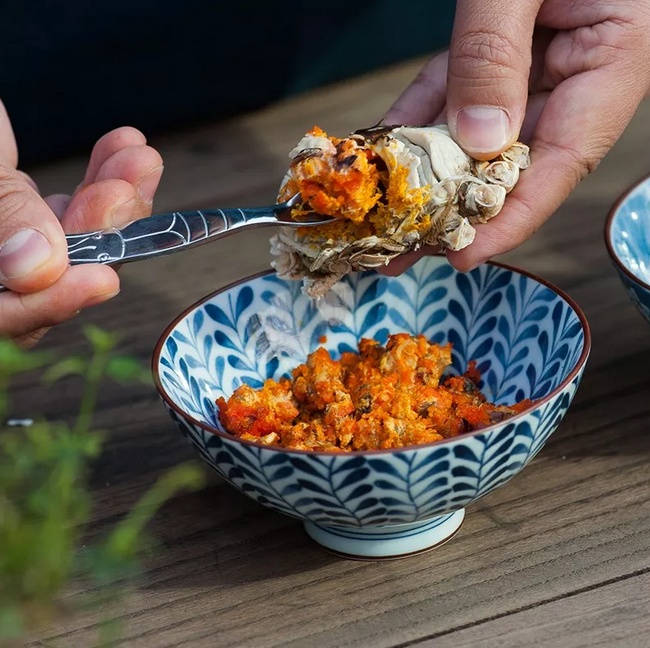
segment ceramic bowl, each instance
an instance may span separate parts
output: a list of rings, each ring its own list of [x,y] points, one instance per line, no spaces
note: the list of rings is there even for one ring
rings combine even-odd
[[[605,242],[610,256],[621,280],[631,299],[645,319],[650,323],[650,176],[635,184],[621,196],[610,211],[605,226]]]
[[[585,316],[567,295],[543,280],[503,265],[487,264],[467,274],[456,272],[443,257],[426,257],[399,277],[388,277],[372,272],[354,274],[339,283],[325,298],[315,302],[304,295],[299,282],[285,281],[270,272],[250,277],[211,294],[178,316],[163,333],[154,351],[153,374],[165,407],[203,459],[234,487],[265,506],[303,521],[308,534],[328,550],[351,557],[375,559],[408,555],[432,548],[452,537],[463,521],[466,506],[510,480],[536,455],[564,417],[579,384],[590,349],[590,334]],[[422,333],[435,342],[453,342],[453,369],[462,371],[470,359],[476,359],[483,377],[482,390],[491,399],[505,404],[531,397],[536,405],[511,419],[454,439],[401,449],[345,453],[292,451],[241,441],[225,432],[219,423],[215,398],[229,395],[244,381],[256,386],[269,377],[278,378],[297,365],[325,339],[324,345],[336,356],[345,350],[356,350],[360,337],[372,337],[384,343],[389,332]]]

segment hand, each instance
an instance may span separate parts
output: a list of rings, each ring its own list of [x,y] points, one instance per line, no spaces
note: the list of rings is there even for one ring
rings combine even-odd
[[[650,0],[607,1],[593,0],[458,0],[450,50],[431,59],[389,110],[383,121],[390,124],[423,125],[447,120],[452,135],[467,153],[479,159],[491,159],[519,138],[530,144],[532,165],[522,175],[500,214],[487,224],[478,226],[475,241],[462,251],[448,253],[449,261],[458,269],[465,272],[494,256],[511,250],[529,238],[562,203],[587,173],[592,172],[623,132],[650,86]],[[414,262],[420,252],[390,263],[390,274],[401,272]]]
[[[69,266],[64,233],[77,233],[109,227],[119,227],[151,213],[153,197],[162,173],[162,159],[154,149],[146,145],[145,137],[135,129],[127,127],[115,130],[100,138],[93,149],[84,179],[71,196],[60,194],[42,198],[30,178],[17,169],[17,148],[7,113],[0,101],[0,282],[12,291],[0,293],[0,336],[11,338],[23,346],[30,346],[36,343],[49,327],[69,319],[83,309],[108,300],[119,292],[119,280],[113,268],[101,265]]]

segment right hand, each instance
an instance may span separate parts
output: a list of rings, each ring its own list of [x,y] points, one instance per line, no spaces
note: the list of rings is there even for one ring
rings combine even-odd
[[[119,292],[119,279],[114,269],[100,264],[73,266],[68,265],[66,233],[78,233],[112,227],[119,227],[151,213],[153,197],[162,173],[162,159],[157,151],[147,145],[143,134],[130,127],[116,129],[99,139],[92,151],[85,177],[71,196],[58,194],[44,198],[40,196],[34,182],[17,168],[18,153],[11,125],[4,107],[0,101],[0,282],[10,290],[0,294],[0,336],[9,338],[26,347],[36,343],[48,328],[71,318],[83,309],[106,301]]]
[[[477,226],[474,242],[460,251],[448,252],[448,259],[460,272],[468,270],[525,242],[560,206],[583,178],[595,168],[621,135],[645,95],[650,91],[650,0],[457,0],[450,50],[431,59],[386,114],[384,122],[416,125],[446,121],[455,140],[468,154],[477,159],[492,159],[519,138],[530,145],[531,165],[520,178],[498,217]],[[382,271],[389,275],[401,273],[425,252],[424,250],[399,257]]]

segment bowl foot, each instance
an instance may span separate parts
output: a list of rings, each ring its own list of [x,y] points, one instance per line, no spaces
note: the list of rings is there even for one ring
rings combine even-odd
[[[334,554],[348,558],[362,560],[392,559],[410,556],[434,549],[453,537],[461,526],[465,515],[464,508],[455,512],[432,518],[423,522],[377,527],[346,527],[324,526],[308,521],[304,523],[305,529],[309,536],[324,548]]]

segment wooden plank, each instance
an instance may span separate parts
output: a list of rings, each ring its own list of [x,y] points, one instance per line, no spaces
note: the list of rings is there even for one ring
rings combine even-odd
[[[470,514],[466,527],[445,549],[413,560],[391,563],[348,563],[331,558],[312,547],[291,523],[259,511],[261,519],[242,502],[235,502],[238,512],[234,520],[218,520],[203,532],[181,531],[185,524],[197,525],[195,515],[174,516],[183,537],[164,539],[173,554],[150,566],[141,590],[124,612],[127,646],[211,646],[217,632],[224,646],[293,646],[394,645],[454,629],[499,614],[529,606],[647,568],[648,507],[642,501],[648,490],[644,463],[624,470],[629,477],[620,484],[629,503],[622,506],[620,489],[610,494],[596,491],[592,499],[584,498],[584,480],[561,494],[552,493],[553,480],[545,497],[526,495],[501,505],[496,498]],[[93,629],[82,625],[72,632],[50,638],[58,646],[90,645]],[[591,479],[591,486],[614,478],[614,472],[606,472],[601,479]],[[188,501],[177,503],[166,515],[177,513]],[[228,495],[223,493],[214,498],[220,504]],[[532,482],[550,478],[547,471]],[[601,513],[594,514],[594,503]]]
[[[564,648],[591,648],[599,646],[629,648],[647,648],[650,632],[650,573],[645,573],[592,590],[577,593],[532,609],[519,612],[508,617],[490,620],[445,636],[439,636],[425,641],[401,645],[422,648],[467,648],[479,645],[483,648],[514,648],[522,646],[529,648],[555,648],[560,645]]]
[[[171,553],[157,558],[148,568],[140,594],[125,610],[130,638],[126,646],[209,645],[217,628],[229,645],[290,645],[289,637],[298,645],[344,646],[349,634],[361,645],[366,641],[388,646],[408,636],[417,637],[463,625],[505,609],[565,594],[565,588],[587,587],[647,565],[647,471],[642,449],[635,445],[637,429],[633,422],[615,424],[586,457],[580,439],[558,438],[514,481],[474,506],[458,538],[437,552],[406,561],[380,564],[351,563],[335,560],[310,545],[297,524],[267,512],[220,484],[199,496],[188,496],[168,507],[154,529]],[[93,632],[82,628],[72,634],[55,637],[58,645],[85,645]],[[106,489],[98,504],[100,509],[109,508],[116,489]],[[237,623],[253,608],[256,617],[242,628]],[[275,612],[280,605],[292,610],[291,621]],[[385,637],[368,634],[374,623]],[[619,441],[613,458],[610,449],[614,435]]]

